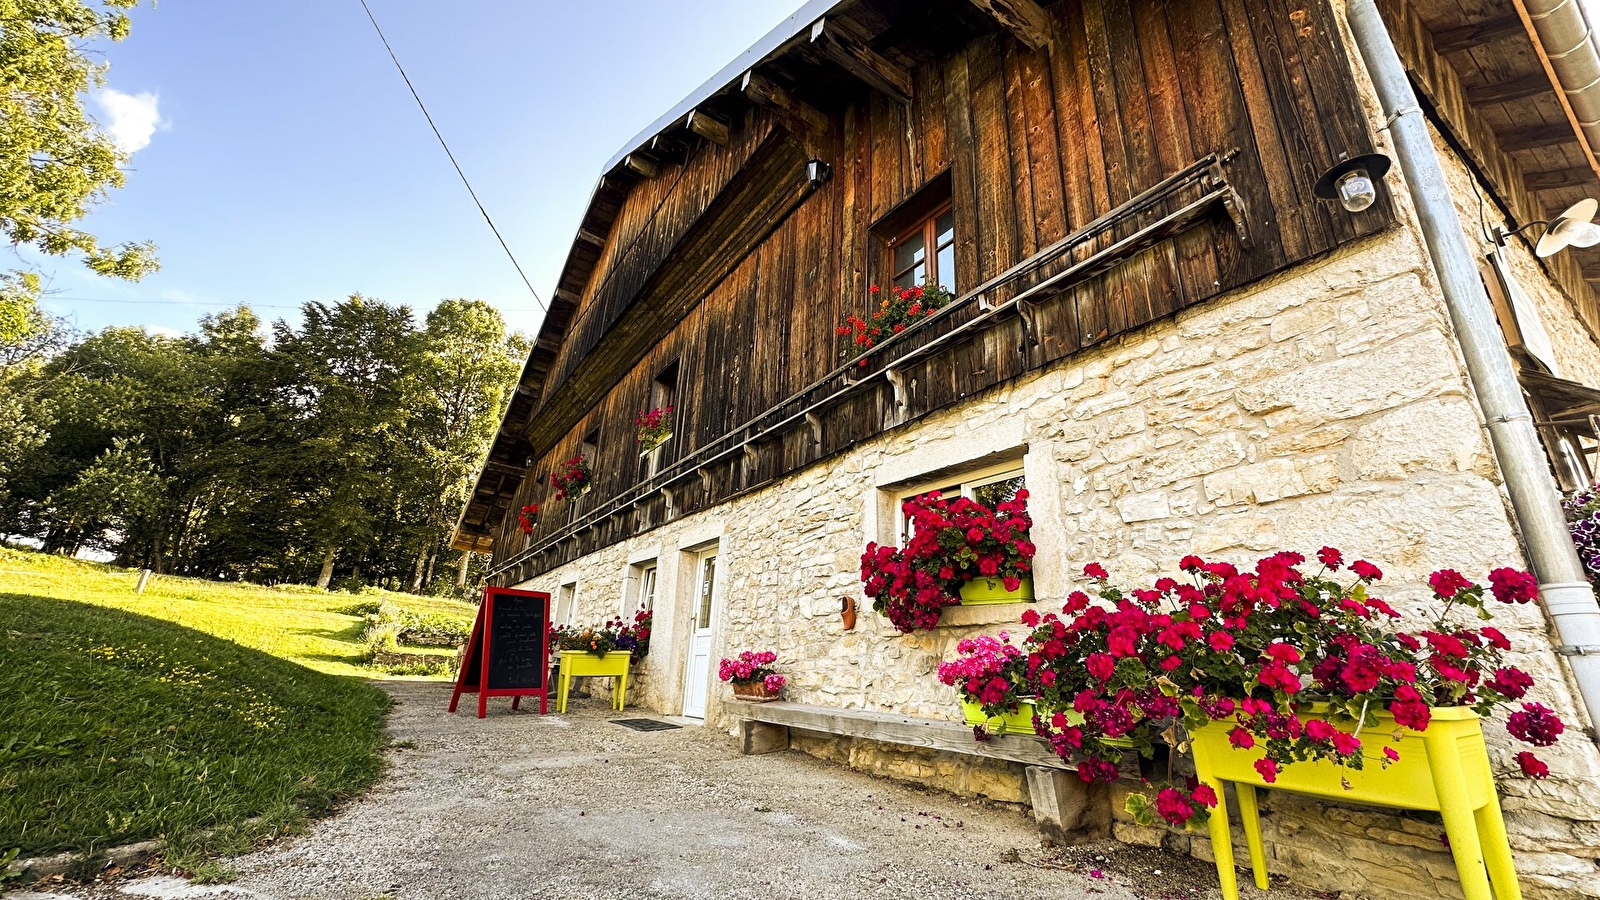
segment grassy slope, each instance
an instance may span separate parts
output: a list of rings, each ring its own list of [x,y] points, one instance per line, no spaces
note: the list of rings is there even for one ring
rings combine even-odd
[[[166,837],[182,851],[242,850],[256,836],[289,827],[370,785],[382,771],[383,717],[389,701],[380,690],[351,675],[369,674],[359,666],[361,620],[335,611],[357,600],[349,595],[159,578],[141,597],[132,593],[134,575],[121,570],[0,549],[0,853],[17,846],[27,855]],[[465,605],[396,595],[392,598],[412,609],[471,615]]]
[[[299,586],[270,587],[157,576],[142,595],[134,594],[137,571],[0,548],[0,595],[19,594],[74,601],[123,610],[172,622],[331,674],[373,677],[375,673],[361,664],[363,619],[341,612],[359,602],[386,598],[417,613],[444,613],[471,624],[476,607],[456,601],[395,593],[354,595]]]

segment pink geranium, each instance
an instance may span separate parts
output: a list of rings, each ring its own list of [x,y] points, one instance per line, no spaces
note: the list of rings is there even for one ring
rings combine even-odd
[[[771,651],[743,651],[733,658],[725,658],[720,661],[718,671],[720,680],[740,684],[750,684],[764,681],[774,674],[769,666],[777,660],[777,655]]]

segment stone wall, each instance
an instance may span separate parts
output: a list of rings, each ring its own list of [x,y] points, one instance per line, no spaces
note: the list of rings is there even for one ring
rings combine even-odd
[[[693,594],[692,549],[717,541],[723,584],[712,660],[745,649],[776,649],[794,701],[958,719],[954,697],[933,675],[961,637],[1016,621],[1021,605],[946,611],[947,628],[902,637],[868,608],[852,633],[841,630],[839,598],[860,595],[857,560],[866,541],[893,539],[893,493],[966,466],[1020,457],[1033,498],[1040,604],[1061,600],[1085,562],[1100,560],[1123,582],[1173,573],[1188,552],[1245,562],[1277,549],[1334,546],[1383,566],[1386,596],[1403,610],[1426,596],[1426,574],[1446,565],[1480,577],[1493,566],[1522,563],[1489,449],[1420,246],[1411,232],[1397,229],[1270,281],[1087,351],[1062,364],[885,435],[752,495],[681,520],[538,577],[528,585],[546,591],[576,579],[580,625],[617,614],[628,565],[655,558],[660,566],[654,648],[631,695],[637,704],[668,713],[680,712],[686,632]],[[1458,896],[1433,823],[1371,811],[1331,813],[1323,806],[1273,797],[1267,828],[1272,867],[1303,884],[1388,896]],[[1502,790],[1529,896],[1600,895],[1600,769],[1592,746],[1574,732],[1547,756],[1555,774],[1547,783],[1508,780]],[[966,761],[925,759],[878,745],[842,744],[829,751],[805,740],[796,744],[871,770],[1001,799],[1024,796],[1016,771],[984,771],[976,784]],[[1524,651],[1516,661],[1540,679],[1539,697],[1570,722],[1581,721],[1539,608],[1504,609],[1498,623]],[[1490,726],[1491,751],[1499,769],[1512,769],[1502,728]],[[707,723],[723,726],[721,685],[713,681]],[[1573,367],[1600,365],[1591,348],[1573,352]],[[1205,854],[1204,838],[1179,835],[1168,840]]]

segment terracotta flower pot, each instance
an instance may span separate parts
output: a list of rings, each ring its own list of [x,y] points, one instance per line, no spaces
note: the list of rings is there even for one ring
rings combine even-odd
[[[770,692],[763,681],[747,682],[731,682],[736,699],[754,702],[766,702],[779,699],[779,694],[775,692]]]

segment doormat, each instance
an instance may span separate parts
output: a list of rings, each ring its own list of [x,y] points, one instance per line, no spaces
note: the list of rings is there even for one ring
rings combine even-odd
[[[622,719],[618,720],[609,720],[613,723],[639,732],[651,732],[677,729],[681,726],[667,722],[648,719]]]

